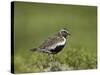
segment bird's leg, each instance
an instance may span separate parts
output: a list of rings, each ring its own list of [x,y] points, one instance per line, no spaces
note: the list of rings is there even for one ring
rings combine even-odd
[[[53,53],[53,62],[55,62],[55,55]]]
[[[53,58],[52,54],[50,54],[48,53],[49,59],[50,61],[49,65],[51,69],[53,65]]]
[[[49,54],[50,60],[50,61],[55,62],[54,54]]]
[[[49,63],[51,70],[54,70],[55,64],[55,60],[54,56],[56,55],[53,54],[48,54],[50,61],[50,65]]]
[[[53,67],[57,66],[56,65],[55,53],[54,55],[53,53]]]
[[[48,54],[50,61],[53,61],[53,57],[51,53],[50,55],[48,52]]]

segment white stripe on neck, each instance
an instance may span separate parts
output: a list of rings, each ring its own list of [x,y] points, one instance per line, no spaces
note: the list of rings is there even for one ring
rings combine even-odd
[[[49,49],[54,49],[58,46],[61,46],[65,44],[66,42],[66,40],[63,36],[64,41],[58,43],[53,45],[50,47],[47,48]]]

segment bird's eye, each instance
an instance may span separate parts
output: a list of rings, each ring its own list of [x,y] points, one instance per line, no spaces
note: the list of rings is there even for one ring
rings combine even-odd
[[[63,33],[68,33],[65,31],[63,31]]]

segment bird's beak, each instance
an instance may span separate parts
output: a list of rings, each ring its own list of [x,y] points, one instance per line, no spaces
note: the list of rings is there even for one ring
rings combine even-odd
[[[69,36],[72,36],[70,35],[72,34],[68,33]]]

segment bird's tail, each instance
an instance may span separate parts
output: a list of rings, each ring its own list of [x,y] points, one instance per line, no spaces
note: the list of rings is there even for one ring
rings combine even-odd
[[[32,51],[37,51],[37,48],[32,48],[34,49],[29,49]]]

